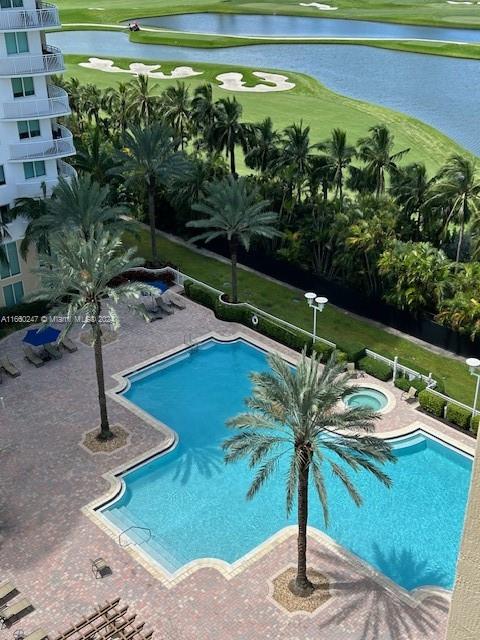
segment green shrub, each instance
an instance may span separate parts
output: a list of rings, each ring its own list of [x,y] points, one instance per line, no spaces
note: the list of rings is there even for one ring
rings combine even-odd
[[[470,421],[472,416],[472,412],[465,409],[453,403],[448,403],[446,410],[446,419],[456,425],[464,429],[469,429],[470,425]]]
[[[368,356],[365,356],[358,361],[357,366],[360,370],[362,370],[371,375],[383,381],[389,380],[393,376],[393,371],[391,367],[387,364],[381,361],[375,359]]]
[[[364,358],[365,354],[365,347],[362,343],[348,342],[343,342],[338,344],[337,343],[337,348],[346,354],[348,362],[354,362],[356,365],[360,359]]]
[[[327,362],[331,355],[334,350],[331,346],[323,342],[317,340],[314,345],[313,350],[321,356],[321,362]]]
[[[395,379],[394,383],[396,387],[404,391],[408,391],[412,387],[416,389],[418,396],[418,393],[426,388],[426,383],[420,378],[415,378],[411,380],[405,376],[399,376]]]
[[[394,386],[404,391],[408,391],[411,385],[409,380],[407,379],[409,378],[401,377],[397,377],[394,381]]]
[[[266,318],[260,316],[256,330],[265,335],[297,351],[301,352],[306,345],[308,353],[312,348],[312,340],[302,333],[291,330],[275,323]]]
[[[477,414],[472,420],[471,423],[471,431],[475,434],[479,433],[478,432],[479,425],[480,419],[480,415]]]
[[[242,324],[252,327],[251,319],[253,315],[252,311],[241,304],[237,305],[223,303],[220,299],[217,298],[215,309],[215,313],[218,318],[225,321],[241,323]]]
[[[184,284],[185,293],[187,294],[187,297],[198,303],[203,305],[215,311],[219,294],[194,283],[190,281],[186,281]]]
[[[418,394],[418,398],[420,405],[425,411],[434,415],[438,417],[444,417],[444,410],[446,403],[444,399],[437,396],[432,393],[429,390],[425,389]]]

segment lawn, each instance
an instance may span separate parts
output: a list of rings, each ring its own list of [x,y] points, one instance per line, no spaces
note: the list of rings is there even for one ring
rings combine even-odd
[[[327,89],[316,80],[306,75],[285,71],[286,75],[297,84],[295,89],[286,92],[263,94],[227,92],[217,87],[214,92],[216,98],[235,95],[244,107],[244,120],[258,122],[271,115],[275,125],[279,129],[301,120],[310,125],[312,140],[316,141],[326,138],[334,127],[340,127],[346,130],[352,143],[366,134],[369,127],[379,123],[385,123],[391,128],[399,148],[411,148],[407,161],[423,161],[431,172],[435,171],[449,155],[456,152],[466,154],[465,150],[440,132],[416,119],[385,108],[339,95]],[[82,83],[93,83],[103,88],[127,81],[134,76],[127,74],[111,74],[80,67],[77,63],[88,60],[86,56],[66,56],[67,68],[66,77],[76,76]],[[193,69],[203,71],[203,75],[185,81],[193,88],[207,81],[216,84],[215,76],[223,72],[237,70],[245,74],[247,82],[259,82],[251,74],[251,69],[202,63],[192,63]],[[139,60],[114,58],[115,65],[127,69],[130,62]],[[163,71],[167,71],[178,65],[184,66],[185,62],[161,62]],[[162,90],[174,80],[154,80]]]
[[[359,342],[380,354],[395,355],[413,365],[432,372],[436,378],[444,382],[446,393],[452,397],[468,404],[473,404],[474,388],[474,381],[463,361],[438,355],[406,339],[396,336],[369,323],[353,317],[346,312],[329,304],[319,317],[318,334],[334,342],[349,341]],[[312,315],[303,298],[303,291],[296,290],[244,269],[239,269],[239,284],[240,298],[276,316],[307,330],[312,330]],[[225,262],[203,255],[169,239],[159,235],[158,240],[159,254],[162,260],[175,264],[183,272],[221,290],[229,291],[230,267]],[[151,256],[149,232],[142,229],[139,237],[130,242],[139,248],[140,255],[147,259]]]
[[[427,0],[362,0],[332,0],[328,3],[339,8],[335,11],[322,12],[313,7],[302,7],[299,2],[290,0],[262,1],[253,2],[246,0],[174,0],[116,0],[112,2],[108,0],[57,0],[63,22],[68,23],[81,22],[113,24],[125,20],[148,16],[205,11],[231,13],[272,14],[301,15],[315,17],[326,17],[336,19],[346,19],[367,20],[454,27],[480,28],[480,8],[476,5],[451,5],[445,0],[434,2]]]

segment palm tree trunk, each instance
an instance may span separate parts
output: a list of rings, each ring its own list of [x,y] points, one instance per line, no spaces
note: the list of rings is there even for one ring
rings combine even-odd
[[[95,363],[96,373],[101,426],[100,427],[99,439],[104,440],[112,438],[113,434],[110,429],[108,418],[105,389],[104,372],[103,358],[101,337],[102,335],[100,326],[97,320],[91,324],[93,335]]]
[[[457,271],[459,266],[460,259],[464,233],[465,219],[465,203],[462,203],[462,211],[460,229],[459,237],[457,247],[455,265],[455,271]]]
[[[237,175],[236,171],[235,154],[235,144],[231,142],[229,151],[230,159],[230,163],[231,173],[236,179]]]
[[[150,179],[148,183],[148,209],[150,229],[151,241],[151,245],[152,261],[154,262],[158,259],[157,251],[156,232],[155,209],[155,184],[154,179]]]
[[[232,302],[237,304],[238,298],[237,272],[237,244],[235,240],[231,240],[230,243],[231,267],[231,280]]]
[[[294,593],[301,597],[306,597],[312,593],[314,587],[307,577],[307,565],[306,561],[307,541],[308,503],[308,489],[309,461],[306,455],[299,471],[298,484],[298,517],[297,564],[297,575],[293,587]]]

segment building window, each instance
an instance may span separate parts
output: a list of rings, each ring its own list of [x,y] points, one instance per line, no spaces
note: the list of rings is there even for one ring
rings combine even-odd
[[[24,173],[25,179],[27,180],[38,177],[44,176],[46,175],[45,162],[43,161],[36,161],[34,162],[27,162],[23,163]]]
[[[41,135],[40,126],[39,120],[29,120],[27,121],[19,121],[17,124],[20,139],[24,139],[38,137]]]
[[[7,53],[9,55],[11,55],[29,52],[28,39],[26,32],[15,32],[11,33],[4,33],[5,38]]]
[[[24,292],[23,285],[21,281],[20,281],[10,285],[3,287],[3,294],[5,302],[5,307],[10,307],[20,303],[24,296]]]
[[[0,186],[5,185],[6,183],[5,177],[4,166],[2,165],[0,165]]]
[[[9,9],[23,7],[23,0],[0,0],[0,8],[3,9]]]
[[[11,80],[14,99],[15,98],[30,96],[35,94],[34,86],[34,82],[32,77],[26,77],[22,78],[12,78]]]
[[[17,275],[20,273],[20,268],[18,256],[17,247],[15,242],[10,242],[3,245],[6,253],[7,261],[0,263],[0,278],[2,279]]]

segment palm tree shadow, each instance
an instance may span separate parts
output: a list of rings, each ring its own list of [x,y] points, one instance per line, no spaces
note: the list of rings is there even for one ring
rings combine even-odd
[[[448,612],[449,604],[447,598],[439,594],[430,594],[424,598],[422,602],[414,602],[410,605],[374,580],[353,571],[351,565],[324,551],[316,550],[311,552],[315,559],[315,567],[319,569],[323,566],[328,566],[328,574],[332,590],[340,602],[328,617],[322,619],[322,626],[349,624],[354,620],[358,633],[358,637],[367,640],[392,640],[437,637],[439,627]],[[424,575],[416,572],[416,583],[429,584],[437,584],[433,579],[439,575],[425,568],[424,563],[418,563],[407,550],[398,555],[394,554],[391,562],[407,562],[412,572],[425,571]],[[381,553],[378,565],[386,566],[390,558]],[[390,576],[392,565],[388,564]]]
[[[224,466],[223,452],[217,447],[213,446],[189,447],[179,452],[178,456],[175,460],[174,472],[172,478],[173,481],[178,481],[184,485],[188,483],[194,470],[203,477],[210,478],[221,473]]]

